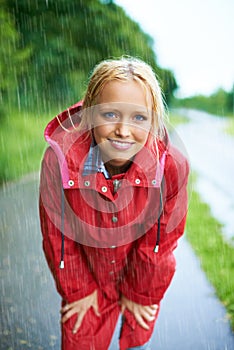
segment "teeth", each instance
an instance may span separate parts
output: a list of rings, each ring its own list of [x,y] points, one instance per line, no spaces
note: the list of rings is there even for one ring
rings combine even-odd
[[[128,143],[120,142],[116,141],[112,141],[112,143],[117,145],[117,146],[125,148],[126,147],[130,146],[132,144]]]

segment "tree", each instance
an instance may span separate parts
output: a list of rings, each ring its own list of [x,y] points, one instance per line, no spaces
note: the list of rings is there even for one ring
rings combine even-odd
[[[172,72],[163,69],[158,66],[155,53],[153,49],[153,41],[151,37],[142,31],[138,24],[129,18],[122,8],[110,1],[104,3],[97,0],[75,0],[36,0],[32,2],[25,0],[6,0],[8,11],[14,18],[20,38],[20,49],[30,48],[30,54],[27,70],[23,72],[18,86],[20,93],[21,103],[28,107],[43,106],[45,109],[55,104],[60,108],[81,99],[87,77],[95,64],[104,59],[124,55],[136,56],[150,63],[156,72],[162,79],[166,97],[168,102],[177,85]]]
[[[0,2],[0,20],[1,24],[0,31],[0,43],[1,41],[0,50],[0,99],[2,102],[2,106],[8,99],[10,104],[12,103],[11,99],[13,96],[12,92],[16,90],[18,85],[18,79],[19,75],[25,70],[27,59],[31,53],[29,48],[20,49],[18,45],[20,37],[15,27],[14,19],[9,13],[6,9],[5,2],[2,0]]]

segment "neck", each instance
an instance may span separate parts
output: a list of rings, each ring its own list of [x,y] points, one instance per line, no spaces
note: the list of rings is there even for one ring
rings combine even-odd
[[[117,175],[123,173],[125,173],[130,167],[132,163],[133,162],[129,161],[127,162],[123,165],[119,166],[115,166],[111,164],[110,163],[110,162],[105,163],[105,166],[107,170],[111,176]]]

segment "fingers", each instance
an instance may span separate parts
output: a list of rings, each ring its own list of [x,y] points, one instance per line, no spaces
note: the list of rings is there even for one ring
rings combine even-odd
[[[64,323],[71,317],[75,314],[76,314],[76,311],[72,310],[70,310],[70,311],[64,314],[61,319],[61,322]]]
[[[74,303],[70,303],[72,304],[67,304],[63,307],[61,308],[60,313],[63,314],[68,311],[70,311],[68,310],[72,308]]]
[[[158,308],[158,307],[156,304],[155,306],[151,307],[153,306],[145,306],[145,308],[144,308],[149,315],[151,316],[155,316],[157,312]]]
[[[101,316],[98,309],[98,305],[97,300],[96,302],[92,307],[94,311],[94,312],[98,318],[99,317]]]
[[[156,311],[156,313],[159,307],[157,304],[154,304],[150,306],[151,309]]]
[[[123,294],[121,297],[120,303],[121,309],[122,314],[123,314],[126,308],[133,314],[136,320],[141,327],[147,330],[150,328],[146,322],[151,322],[155,320],[155,317],[157,313],[158,307],[157,303],[152,305],[147,306],[141,305],[136,303],[131,300],[127,299]]]
[[[75,334],[76,334],[78,330],[82,323],[84,316],[86,312],[84,310],[82,313],[81,311],[78,315],[77,320],[73,328],[72,333]]]
[[[149,322],[151,322],[155,320],[155,315],[153,315],[146,310],[144,309],[142,309],[140,313],[140,316],[145,320]]]
[[[73,304],[68,304],[62,308],[60,312],[62,314],[61,321],[63,323],[64,323],[71,317],[76,313],[76,309],[74,308]]]
[[[139,314],[135,314],[136,321],[137,321],[140,326],[144,329],[149,330],[149,327],[145,321],[144,321],[143,317]]]
[[[77,320],[73,328],[73,333],[76,333],[80,326],[81,326],[84,316],[91,306],[94,312],[97,317],[101,317],[98,308],[98,304],[97,291],[94,291],[93,293],[84,298],[66,305],[62,307],[60,312],[61,314],[61,322],[64,323],[71,317],[74,315],[77,315]]]
[[[155,320],[155,317],[158,309],[158,305],[152,305],[150,306],[141,306],[138,313],[135,313],[135,317],[139,325],[143,328],[147,330],[150,328],[146,322],[151,322]]]

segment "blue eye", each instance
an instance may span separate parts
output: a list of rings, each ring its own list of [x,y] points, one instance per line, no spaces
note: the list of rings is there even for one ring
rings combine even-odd
[[[114,112],[106,112],[101,115],[105,117],[105,118],[109,118],[109,119],[117,117],[116,116]]]
[[[135,115],[134,118],[136,121],[145,121],[147,118],[145,116],[141,115]]]

